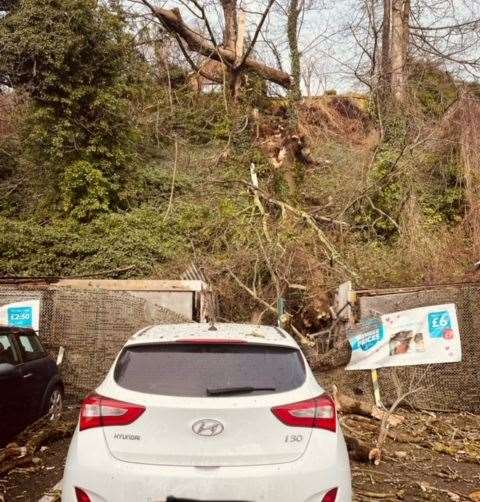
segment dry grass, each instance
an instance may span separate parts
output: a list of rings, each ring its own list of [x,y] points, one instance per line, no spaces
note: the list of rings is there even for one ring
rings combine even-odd
[[[449,121],[459,144],[459,150],[463,174],[468,211],[465,219],[465,223],[472,239],[473,249],[476,256],[480,256],[480,136],[479,132],[480,128],[480,99],[467,92],[464,92],[445,119]]]
[[[358,99],[354,99],[346,96],[323,96],[305,100],[300,107],[299,114],[301,126],[308,132],[309,136],[316,139],[333,140],[346,144],[354,145],[360,148],[370,149],[378,144],[379,136],[378,132],[373,125],[371,118],[365,110],[357,104]]]

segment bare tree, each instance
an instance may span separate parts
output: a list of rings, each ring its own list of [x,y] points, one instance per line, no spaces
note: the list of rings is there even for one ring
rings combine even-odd
[[[287,34],[290,53],[291,68],[292,80],[291,95],[294,100],[301,100],[301,71],[300,60],[301,56],[298,43],[299,17],[304,5],[303,0],[290,0],[287,13]]]
[[[327,77],[324,72],[324,68],[322,62],[320,62],[316,56],[309,56],[307,57],[303,56],[301,62],[301,70],[302,80],[306,96],[310,97],[318,95],[321,91],[325,92],[327,89]]]
[[[363,0],[361,9],[365,12],[365,16],[360,16],[355,25],[350,27],[353,36],[361,52],[360,60],[366,54],[369,68],[356,69],[355,73],[362,83],[377,90],[383,104],[391,103],[401,105],[405,102],[408,92],[409,75],[414,61],[425,62],[449,71],[464,79],[469,77],[478,78],[480,74],[480,2],[476,0],[438,0],[433,3],[426,0]]]
[[[407,93],[407,61],[409,46],[409,38],[410,0],[383,0],[383,8],[384,10],[382,32],[382,54],[380,84],[384,98],[390,98],[395,102],[402,105],[405,101]]]

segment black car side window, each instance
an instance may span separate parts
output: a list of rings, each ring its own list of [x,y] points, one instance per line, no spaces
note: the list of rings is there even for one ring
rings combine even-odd
[[[18,338],[22,353],[24,361],[30,361],[35,360],[41,358],[45,356],[45,352],[38,339],[37,335],[19,335]]]
[[[8,335],[2,334],[0,337],[0,364],[5,363],[14,364],[18,364],[18,356],[12,343]]]

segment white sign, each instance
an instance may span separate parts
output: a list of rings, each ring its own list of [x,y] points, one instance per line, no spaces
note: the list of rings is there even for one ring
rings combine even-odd
[[[0,306],[0,325],[20,327],[23,328],[31,328],[38,332],[39,328],[40,310],[40,300],[25,300],[27,301],[17,302]]]
[[[458,362],[462,360],[461,343],[455,304],[446,304],[419,308],[383,315],[378,318],[373,318],[365,320],[351,330],[348,335],[352,350],[352,355],[347,370],[361,370],[400,366]]]

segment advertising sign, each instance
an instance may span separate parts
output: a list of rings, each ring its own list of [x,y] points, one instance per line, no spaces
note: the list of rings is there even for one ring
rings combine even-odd
[[[12,326],[26,328],[31,328],[38,332],[39,328],[40,308],[40,300],[27,300],[25,301],[13,303],[0,306],[0,325]]]
[[[459,331],[455,304],[450,304],[417,308],[366,319],[351,329],[347,333],[352,349],[352,355],[347,370],[373,369],[384,367],[456,362],[461,361],[462,356],[460,335]]]

